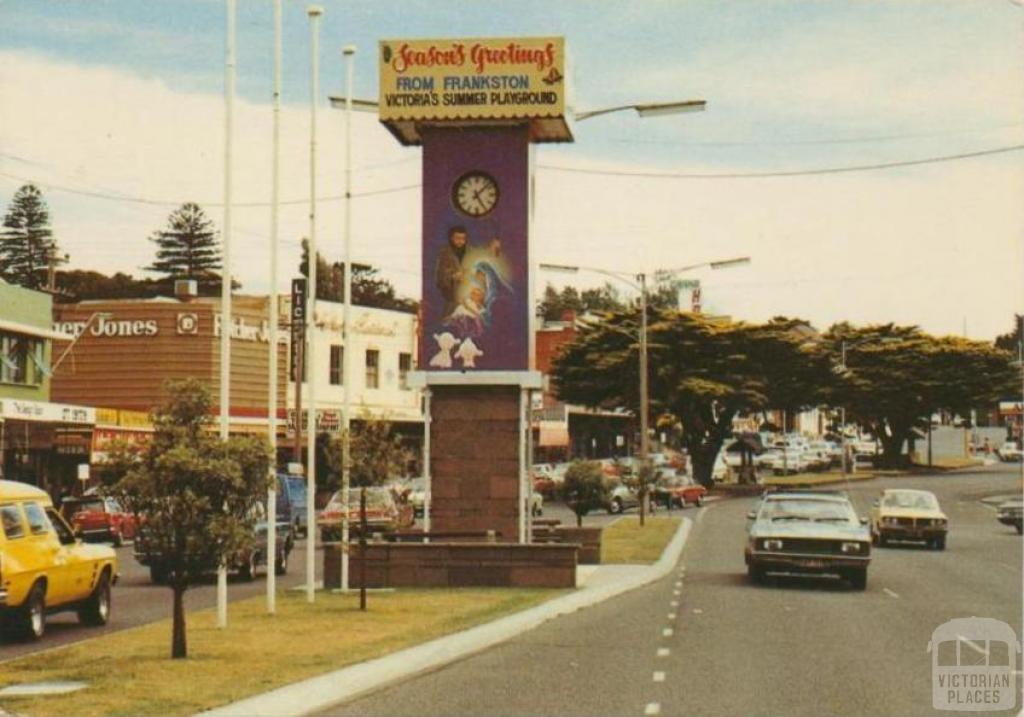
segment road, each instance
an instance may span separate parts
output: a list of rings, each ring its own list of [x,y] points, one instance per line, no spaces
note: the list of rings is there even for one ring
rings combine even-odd
[[[1019,467],[995,466],[982,472],[880,480],[850,485],[849,492],[860,514],[867,515],[871,501],[885,486],[934,490],[951,521],[948,549],[940,552],[909,545],[875,550],[866,592],[852,591],[843,583],[826,579],[777,578],[760,587],[748,583],[744,566],[745,516],[753,499],[724,500],[688,514],[697,521],[679,564],[669,578],[594,607],[554,621],[486,652],[322,713],[331,717],[385,715],[728,715],[931,715],[931,658],[925,649],[935,627],[954,617],[985,616],[1004,620],[1021,635],[1022,541],[1012,529],[997,524],[993,508],[979,500],[988,495],[1014,492],[1019,484]]]
[[[74,612],[60,613],[47,617],[47,633],[41,641],[31,643],[0,640],[0,661],[90,638],[106,633],[170,618],[172,613],[172,591],[166,586],[152,584],[148,569],[135,562],[130,544],[117,549],[121,577],[113,591],[111,620],[104,628],[93,628],[80,625]],[[216,603],[216,576],[210,576],[204,583],[190,588],[185,595],[186,610],[191,611],[215,607]],[[277,577],[278,588],[287,588],[305,583],[305,540],[298,540],[290,556],[289,575]],[[260,571],[255,581],[248,582],[229,575],[229,602],[266,593],[265,575]],[[316,562],[319,580],[322,567],[322,556],[318,553]]]

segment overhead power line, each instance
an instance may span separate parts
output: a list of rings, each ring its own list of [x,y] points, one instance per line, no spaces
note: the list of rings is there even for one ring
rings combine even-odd
[[[907,160],[863,165],[784,171],[709,173],[686,173],[593,169],[561,166],[548,164],[539,164],[538,168],[569,173],[643,178],[694,179],[735,179],[803,176],[867,171],[932,164],[986,156],[1022,150],[1024,145],[1014,145],[1008,147],[913,160]]]
[[[537,168],[557,172],[605,176],[674,179],[739,179],[808,176],[880,170],[940,163],[995,155],[1023,150],[1024,143],[1000,148],[918,159],[839,167],[793,170],[711,173],[657,172],[584,168],[542,163]],[[182,200],[175,201],[101,192],[66,186],[0,171],[0,176],[17,181],[36,184],[55,191],[104,200],[155,206],[176,207],[182,205]],[[421,187],[420,182],[395,187],[352,193],[355,198],[375,196],[413,190]],[[270,202],[236,202],[234,206],[242,208],[268,207]],[[329,195],[318,198],[317,202],[342,201],[345,195]],[[308,199],[281,200],[280,205],[301,205],[307,203]],[[222,202],[201,202],[205,207],[222,207]]]

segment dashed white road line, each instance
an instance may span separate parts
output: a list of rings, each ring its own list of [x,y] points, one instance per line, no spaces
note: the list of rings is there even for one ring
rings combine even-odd
[[[646,715],[656,715],[660,714],[661,708],[660,703],[649,703],[645,706],[644,713]]]
[[[674,608],[678,607],[679,605],[679,601],[677,600],[674,600],[670,601],[670,606]]]
[[[677,589],[676,589],[674,590],[673,591],[673,595],[677,597],[681,594],[681,590]]]
[[[655,671],[653,674],[653,682],[664,682],[667,674],[663,671]]]
[[[657,653],[657,657],[668,657],[670,654],[670,648],[658,648]]]
[[[662,631],[662,635],[665,637],[671,637],[673,634],[673,629],[671,628],[664,628]]]
[[[700,608],[695,608],[691,611],[695,614],[702,614],[703,612],[704,611]]]
[[[890,589],[884,586],[883,592],[892,598],[897,599],[901,597],[896,593]]]
[[[667,618],[670,620],[675,620],[677,616],[676,613],[668,613]]]

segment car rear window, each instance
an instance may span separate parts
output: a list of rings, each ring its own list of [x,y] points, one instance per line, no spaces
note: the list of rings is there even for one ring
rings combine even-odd
[[[84,500],[64,501],[67,506],[65,513],[70,514],[89,511],[94,512],[104,512],[104,504],[102,500],[98,499],[92,500]]]
[[[30,532],[33,534],[42,534],[50,531],[51,527],[44,511],[41,506],[35,503],[25,503],[25,514],[28,521]]]
[[[0,524],[6,537],[10,539],[18,538],[24,536],[24,529],[21,517],[21,512],[19,508],[16,504],[8,504],[4,505],[0,505]]]

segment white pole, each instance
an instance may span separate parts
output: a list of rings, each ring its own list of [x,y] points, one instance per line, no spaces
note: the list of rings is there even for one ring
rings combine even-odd
[[[353,351],[349,341],[350,333],[352,278],[351,235],[352,193],[351,128],[355,46],[348,45],[343,48],[346,70],[345,140],[345,162],[344,167],[345,187],[343,253],[343,267],[342,376],[343,391],[342,416],[342,502],[345,507],[342,517],[341,591],[349,590],[349,559],[348,548],[350,536],[350,525],[348,508],[350,497],[350,430],[351,422],[350,409],[353,374],[350,369]]]
[[[235,89],[235,36],[236,0],[227,0],[226,9],[225,107],[225,147],[223,255],[221,298],[220,353],[220,439],[226,442],[229,436],[230,406],[230,345],[232,312],[231,297],[231,247],[232,173],[233,109]],[[227,627],[227,571],[223,560],[218,568],[217,583],[217,628]]]
[[[527,487],[527,479],[528,469],[526,462],[527,455],[526,434],[529,429],[528,412],[529,408],[527,390],[520,386],[519,437],[519,489],[518,494],[519,498],[518,527],[518,542],[524,545],[527,541],[527,502],[529,498]]]
[[[319,45],[319,19],[323,12],[323,7],[312,5],[306,9],[310,20],[311,41],[310,192],[310,232],[308,256],[308,287],[307,296],[308,346],[306,362],[308,379],[307,440],[307,518],[306,583],[307,601],[311,603],[315,601],[315,553],[316,531],[315,509],[316,435],[316,404],[315,395],[317,372],[315,343],[317,330],[315,313],[318,257],[316,239],[316,116],[319,91],[318,65]]]
[[[267,541],[267,577],[266,586],[267,612],[273,615],[276,611],[276,573],[274,565],[276,561],[277,487],[276,467],[277,463],[277,368],[278,346],[277,276],[280,143],[281,44],[282,23],[281,10],[281,0],[274,0],[274,51],[272,154],[272,194],[270,220],[270,249],[268,311],[269,344],[268,361],[268,436],[271,453],[269,484],[267,503],[268,528]]]
[[[431,388],[425,388],[423,392],[424,402],[424,429],[423,456],[424,500],[423,531],[429,534],[431,527],[432,481],[430,466],[431,454]]]

